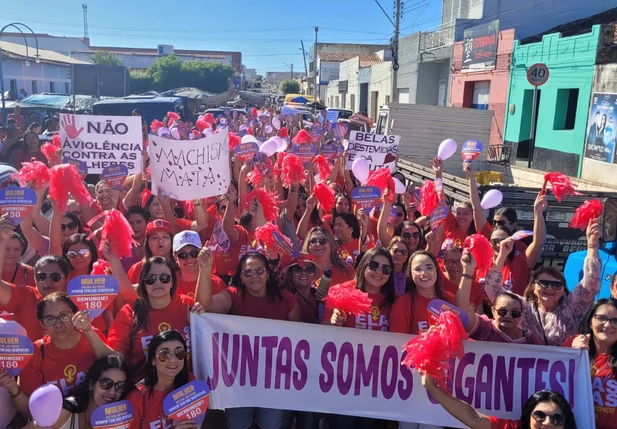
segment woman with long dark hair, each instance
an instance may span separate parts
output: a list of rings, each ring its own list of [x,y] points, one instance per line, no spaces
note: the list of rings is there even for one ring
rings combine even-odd
[[[407,246],[401,237],[393,237],[387,248],[392,257],[394,270],[392,276],[393,276],[395,291],[397,297],[402,295],[406,292],[407,284],[407,267],[408,265],[410,252]]]
[[[337,251],[342,260],[355,266],[356,259],[360,253],[360,240],[366,237],[361,237],[361,231],[360,224],[356,215],[349,213],[340,213],[333,219],[333,232],[338,244]]]
[[[11,162],[16,168],[20,169],[23,162],[31,162],[32,158],[45,164],[48,165],[47,159],[40,149],[41,145],[39,137],[35,132],[28,130],[24,134],[20,143],[19,142],[20,148],[14,151],[11,157]]]
[[[136,284],[139,280],[145,262],[151,258],[157,256],[166,258],[173,261],[172,243],[173,237],[173,231],[170,223],[165,220],[161,220],[157,219],[149,222],[146,228],[144,250],[144,258],[132,266],[129,270],[127,274],[131,284]],[[116,271],[116,267],[114,263],[112,270]]]
[[[70,280],[78,276],[90,274],[94,263],[98,258],[98,253],[95,243],[84,234],[74,234],[62,245],[62,255],[68,260],[71,267],[68,280]]]

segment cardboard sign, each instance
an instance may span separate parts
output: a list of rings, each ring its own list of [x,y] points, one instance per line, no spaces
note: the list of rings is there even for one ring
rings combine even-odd
[[[29,214],[33,210],[37,200],[37,196],[35,190],[28,188],[11,187],[0,190],[0,215],[8,214],[8,216],[15,226],[19,225],[25,216]]]
[[[412,194],[412,198],[415,205],[418,207],[421,205],[421,190],[419,189],[415,189]]]
[[[65,164],[74,165],[77,169],[79,174],[83,176],[87,176],[88,172],[88,168],[86,163],[84,161],[67,158],[64,158],[62,162]]]
[[[523,230],[518,230],[520,231],[516,231],[511,237],[512,239],[516,241],[524,239],[528,237],[533,236],[533,231]]]
[[[388,225],[392,225],[396,222],[398,213],[395,207],[392,207],[390,210],[389,214],[388,212],[388,219],[387,221]]]
[[[464,326],[466,326],[469,320],[466,312],[459,308],[445,301],[438,299],[434,299],[429,302],[427,309],[427,313],[430,325],[436,325],[439,319],[440,314],[445,311],[451,311],[455,313],[461,320]]]
[[[352,201],[356,204],[358,208],[368,209],[374,207],[378,202],[381,197],[381,191],[378,187],[374,186],[361,186],[353,189],[352,194]]]
[[[104,168],[102,174],[102,178],[105,182],[109,186],[114,189],[119,190],[121,189],[128,174],[128,170],[126,165],[118,164],[120,165],[109,166]]]
[[[310,130],[309,133],[313,139],[313,143],[315,143],[319,141],[322,136],[323,132],[323,127],[320,125],[313,125]]]
[[[332,127],[332,132],[333,136],[336,140],[340,140],[344,138],[347,134],[349,128],[348,124],[339,123]]]
[[[252,142],[242,143],[238,145],[234,148],[234,154],[239,157],[244,159],[248,159],[253,158],[255,154],[259,152],[259,144]]]
[[[29,362],[34,352],[34,346],[31,340],[27,337],[23,335],[3,333],[4,334],[0,334],[0,367],[9,373],[13,377],[17,376],[20,372]]]
[[[133,408],[129,401],[125,400],[104,405],[95,409],[91,416],[90,422],[93,428],[94,429],[127,429],[131,427],[131,423],[133,420]]]
[[[305,164],[309,163],[317,154],[317,150],[315,146],[311,145],[294,145],[292,150],[294,154],[298,156],[303,162]]]
[[[202,380],[195,380],[173,391],[164,398],[163,405],[163,410],[168,417],[176,422],[188,420],[193,420],[198,426],[203,422],[209,403],[210,388],[206,382]]]
[[[482,151],[483,145],[480,141],[472,140],[467,140],[463,144],[461,152],[462,158],[465,162],[470,162],[478,158]]]
[[[326,144],[328,145],[323,145],[321,148],[321,154],[327,158],[330,159],[335,159],[337,156],[337,149],[334,144]]]
[[[451,209],[447,206],[439,206],[433,210],[433,211],[430,215],[430,226],[432,231],[437,230],[445,221]]]
[[[218,244],[218,245],[223,252],[227,252],[230,247],[230,241],[227,235],[224,230],[220,217],[216,222],[213,229],[212,235]]]
[[[345,170],[351,170],[353,163],[356,158],[365,158],[369,164],[370,170],[374,171],[382,167],[388,167],[392,173],[395,170],[400,141],[400,136],[392,135],[381,135],[356,131],[352,131],[349,138],[349,142],[347,150],[347,160]]]
[[[339,114],[340,111],[336,110],[328,110],[326,114],[326,121],[332,123],[337,123]]]
[[[101,315],[116,297],[119,292],[119,283],[114,277],[103,275],[86,275],[76,277],[70,281],[67,287],[67,293],[79,310],[89,310],[90,317],[93,319]]]

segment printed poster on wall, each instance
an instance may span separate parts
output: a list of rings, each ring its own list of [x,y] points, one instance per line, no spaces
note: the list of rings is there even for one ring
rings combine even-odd
[[[617,94],[597,93],[593,93],[589,112],[587,128],[585,139],[585,158],[607,163],[614,163],[615,141],[615,128],[617,125]]]
[[[83,161],[86,165],[88,174],[100,174],[105,167],[119,164],[127,166],[128,174],[140,172],[142,168],[142,156],[143,142],[141,118],[134,116],[110,116],[88,115],[60,114],[60,132],[62,152],[62,159],[67,158],[77,161]]]
[[[349,138],[349,142],[347,150],[348,156],[345,169],[350,171],[354,160],[359,157],[366,158],[372,171],[385,166],[390,168],[393,173],[395,169],[400,140],[400,136],[394,135],[381,135],[357,131],[352,131]]]
[[[495,69],[496,65],[497,50],[499,35],[499,20],[468,29],[464,31],[462,70],[475,71],[488,70]]]
[[[172,140],[150,135],[149,144],[152,185],[153,194],[162,193],[180,201],[186,201],[220,195],[226,192],[230,182],[229,151],[227,140],[228,134],[226,130],[197,140]]]

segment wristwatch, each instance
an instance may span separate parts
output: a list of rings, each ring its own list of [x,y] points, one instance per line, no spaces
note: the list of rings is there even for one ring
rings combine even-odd
[[[473,279],[473,276],[469,274],[465,273],[461,275],[463,276],[461,277],[469,279]]]

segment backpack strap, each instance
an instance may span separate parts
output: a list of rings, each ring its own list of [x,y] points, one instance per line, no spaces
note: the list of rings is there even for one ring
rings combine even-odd
[[[37,343],[38,344],[42,359],[44,359],[44,351],[45,349],[44,342],[41,338],[41,340],[38,340]]]

